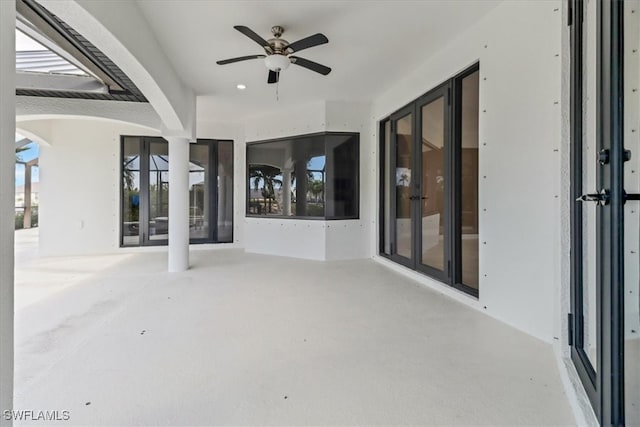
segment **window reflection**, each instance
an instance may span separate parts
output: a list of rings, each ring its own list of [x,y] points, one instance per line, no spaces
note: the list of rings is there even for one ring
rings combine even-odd
[[[151,245],[162,245],[168,242],[169,208],[169,168],[170,160],[167,140],[156,137],[140,137],[124,136],[122,140],[122,174],[121,179],[122,199],[121,245],[126,246]],[[199,140],[189,146],[189,233],[191,243],[222,242],[231,242],[233,238],[233,141]]]
[[[131,138],[127,137],[123,139],[122,162],[123,166],[122,185],[122,241],[123,245],[133,245],[139,243],[140,225],[139,221],[140,209],[140,146],[138,138]]]
[[[357,217],[358,213],[358,186],[358,136],[351,134],[332,134],[311,136],[252,144],[247,146],[248,168],[248,192],[247,215],[253,215],[296,217],[335,218]]]
[[[218,148],[217,204],[218,215],[217,228],[217,242],[233,242],[233,141],[218,141]]]
[[[190,144],[189,181],[189,230],[191,239],[204,239],[208,238],[210,230],[210,225],[209,221],[210,215],[211,194],[210,183],[211,166],[210,159],[210,148],[208,144]]]

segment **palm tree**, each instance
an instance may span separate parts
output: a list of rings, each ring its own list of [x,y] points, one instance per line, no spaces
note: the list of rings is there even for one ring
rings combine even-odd
[[[310,182],[309,188],[310,192],[314,195],[315,201],[318,202],[318,195],[322,193],[324,190],[324,182],[321,180],[315,180],[315,179]]]
[[[250,169],[250,177],[253,181],[254,190],[257,192],[260,188],[260,182],[264,183],[261,191],[263,198],[268,202],[268,212],[271,213],[272,202],[275,198],[274,184],[282,186],[282,180],[275,177],[281,174],[280,169],[266,165],[262,165],[258,166],[255,166]]]

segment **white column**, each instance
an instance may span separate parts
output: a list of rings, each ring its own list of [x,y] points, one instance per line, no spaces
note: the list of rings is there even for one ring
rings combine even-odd
[[[174,272],[186,271],[189,267],[189,139],[180,137],[167,137],[169,148],[169,227],[168,250],[168,272]]]
[[[4,419],[3,411],[13,409],[13,362],[14,340],[13,331],[14,309],[14,242],[15,200],[15,18],[15,0],[1,0],[0,5],[0,426],[11,426],[12,422]]]

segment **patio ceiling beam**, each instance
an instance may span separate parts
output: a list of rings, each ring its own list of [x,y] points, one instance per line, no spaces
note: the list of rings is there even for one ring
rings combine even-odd
[[[16,121],[21,122],[30,120],[64,118],[84,118],[98,118],[140,125],[158,131],[162,131],[162,122],[153,107],[147,103],[103,100],[68,99],[25,96],[16,96]]]
[[[31,89],[61,91],[87,92],[96,93],[109,93],[108,87],[101,82],[91,77],[75,75],[69,75],[16,71],[16,88],[23,89]]]

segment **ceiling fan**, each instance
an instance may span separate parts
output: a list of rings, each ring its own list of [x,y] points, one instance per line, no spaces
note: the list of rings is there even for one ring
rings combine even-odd
[[[245,56],[217,61],[218,66],[247,60],[263,58],[266,66],[269,70],[268,79],[268,83],[278,83],[280,72],[286,69],[290,64],[294,64],[303,67],[321,74],[326,75],[331,72],[331,68],[325,66],[309,60],[291,55],[302,50],[319,45],[328,43],[327,37],[320,33],[315,34],[292,43],[280,38],[284,32],[284,28],[280,26],[275,26],[271,28],[273,39],[265,40],[246,26],[234,26],[234,28],[260,45],[264,50],[266,54]]]

